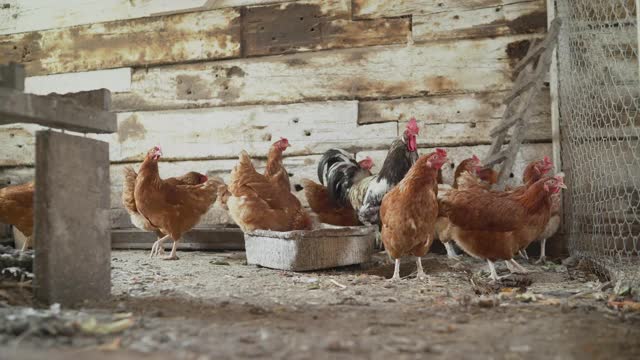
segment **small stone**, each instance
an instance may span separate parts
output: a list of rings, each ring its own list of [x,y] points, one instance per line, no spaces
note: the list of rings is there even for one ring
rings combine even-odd
[[[385,300],[385,302],[390,303],[397,303],[398,301],[398,299],[391,297],[392,298],[387,298],[389,299]]]
[[[478,306],[482,308],[490,308],[494,307],[498,305],[497,302],[494,298],[485,296],[483,294],[477,301]]]
[[[326,345],[326,349],[333,352],[342,352],[349,351],[350,348],[354,345],[352,341],[351,341],[330,340]]]
[[[230,266],[230,263],[225,261],[215,260],[215,261],[213,260],[209,262],[210,264],[220,266]]]

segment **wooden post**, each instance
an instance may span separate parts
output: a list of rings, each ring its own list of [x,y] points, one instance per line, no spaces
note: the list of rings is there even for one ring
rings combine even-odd
[[[556,173],[562,171],[561,146],[560,128],[559,99],[558,65],[557,50],[554,48],[552,56],[552,61],[549,72],[549,81],[551,105],[551,119],[552,141],[552,147],[554,167],[554,172]],[[556,16],[556,0],[547,0],[547,7],[548,27],[550,27],[553,20]]]
[[[34,292],[37,300],[50,304],[57,302],[67,307],[86,301],[106,300],[110,295],[110,268],[111,260],[110,221],[109,216],[110,204],[109,153],[108,143],[92,139],[50,131],[38,131],[36,135],[36,175],[34,239],[35,256],[34,261],[35,288]]]

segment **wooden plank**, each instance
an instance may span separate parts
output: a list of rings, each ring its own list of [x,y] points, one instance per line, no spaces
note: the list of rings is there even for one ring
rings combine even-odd
[[[28,76],[123,67],[173,63],[197,60],[205,60],[235,57],[240,55],[240,12],[236,9],[225,9],[200,12],[87,25],[71,28],[48,30],[44,31],[0,36],[0,58],[25,64]]]
[[[4,0],[0,10],[0,35],[69,27],[88,24],[138,18],[184,12],[191,12],[259,4],[279,3],[292,0],[185,0],[177,1],[155,0],[134,1],[126,0],[67,0],[61,2],[46,0]]]
[[[120,111],[135,110],[146,110],[265,103],[287,103],[318,100],[394,98],[466,92],[503,90],[511,87],[510,66],[518,60],[521,54],[511,49],[529,37],[523,35],[489,39],[465,40],[406,46],[393,45],[373,48],[361,48],[286,55],[278,57],[269,57],[201,63],[135,70],[132,81],[132,93],[114,95],[114,108]]]
[[[398,0],[394,1],[380,0],[353,0],[353,14],[354,18],[372,18],[389,17],[410,16],[408,15],[419,16],[440,13],[497,7],[517,3],[517,0],[465,0],[445,1],[423,0]]]
[[[9,88],[18,90],[23,91],[25,86],[25,71],[24,67],[20,64],[12,63],[7,64],[0,64],[0,87]]]
[[[523,144],[517,158],[513,171],[514,177],[509,179],[509,184],[520,184],[522,180],[522,173],[527,164],[533,160],[542,159],[545,155],[550,156],[552,149],[550,143],[539,143],[537,144]],[[489,145],[477,145],[475,146],[462,146],[450,147],[444,146],[448,153],[448,157],[452,160],[452,164],[443,168],[443,179],[446,184],[452,184],[453,180],[453,171],[459,162],[474,155],[482,158],[488,153]],[[360,159],[370,155],[376,164],[382,164],[386,155],[387,151],[362,151],[357,153],[356,159]],[[421,147],[418,152],[422,155],[427,154],[435,149]],[[373,169],[379,171],[379,167]]]
[[[246,56],[269,55],[308,51],[401,43],[406,43],[409,39],[411,23],[410,19],[379,19],[367,21],[351,21],[349,12],[338,17],[332,12],[328,13],[321,4],[300,2],[281,5],[258,6],[247,8],[243,17],[243,51]]]
[[[56,74],[51,75],[27,77],[25,80],[25,92],[40,95],[46,95],[50,93],[57,93],[61,94],[75,92],[95,90],[103,88],[107,89],[112,93],[129,91],[131,88],[131,68],[118,68],[112,69],[83,72]]]
[[[412,29],[413,33],[413,39],[417,42],[452,39],[499,36],[513,34],[534,33],[545,32],[547,24],[546,19],[545,0],[534,0],[532,1],[515,2],[480,8],[465,8],[433,13],[426,15],[413,15]]]
[[[108,112],[78,105],[73,100],[51,98],[44,96],[25,94],[20,91],[6,88],[0,88],[0,124],[27,123],[35,123],[40,125],[81,132],[87,132],[108,133],[116,131],[116,115]]]
[[[65,94],[59,94],[55,93],[47,95],[48,98],[61,100],[63,101],[68,100],[80,106],[93,108],[105,111],[109,111],[111,106],[111,97],[110,92],[106,89],[100,89],[98,90],[84,91]]]
[[[410,117],[415,116],[418,120],[421,130],[421,137],[431,146],[455,146],[481,144],[488,144],[491,140],[489,134],[490,130],[500,122],[504,107],[502,102],[505,92],[491,92],[438,96],[419,98],[361,102],[359,106],[359,123],[369,123],[395,121],[401,122],[398,128],[402,129]],[[526,141],[549,141],[551,137],[549,117],[549,99],[547,90],[542,92],[540,100],[533,103],[533,115],[526,136]]]
[[[253,156],[265,157],[271,144],[280,137],[287,137],[292,145],[286,152],[286,156],[320,154],[333,146],[373,149],[385,148],[397,135],[396,123],[357,125],[358,106],[356,101],[340,101],[282,105],[232,107],[146,112],[118,113],[118,132],[111,135],[91,135],[110,143],[110,161],[141,161],[148,149],[157,144],[162,144],[166,158],[172,160],[197,159],[236,159],[241,150],[246,150]],[[33,163],[33,133],[39,128],[31,126],[11,126],[0,132],[0,165],[28,165]]]

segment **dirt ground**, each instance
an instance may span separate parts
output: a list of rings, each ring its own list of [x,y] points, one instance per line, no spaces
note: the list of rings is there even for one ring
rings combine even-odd
[[[321,272],[291,273],[247,265],[243,252],[179,252],[180,260],[172,262],[148,258],[148,253],[141,251],[113,251],[112,271],[114,299],[78,310],[62,309],[33,309],[18,296],[16,287],[0,289],[0,297],[13,298],[0,307],[0,359],[61,359],[70,357],[102,359],[207,359],[230,358],[335,359],[349,358],[394,359],[426,358],[464,359],[640,359],[640,313],[632,307],[616,308],[622,299],[574,260],[540,266],[519,261],[531,271],[528,275],[510,277],[497,284],[488,281],[485,264],[465,256],[461,262],[430,254],[423,261],[429,280],[422,282],[411,276],[395,284],[388,280],[394,270],[384,254],[378,254],[371,264]],[[407,259],[401,275],[406,276],[415,270],[414,261]],[[507,270],[500,264],[501,274]]]

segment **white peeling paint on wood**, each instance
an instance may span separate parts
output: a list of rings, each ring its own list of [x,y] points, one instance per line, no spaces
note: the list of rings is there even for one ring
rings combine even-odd
[[[485,8],[519,2],[518,0],[456,0],[452,1],[436,0],[396,0],[392,1],[384,0],[353,0],[353,14],[354,18],[367,18],[394,17],[412,15],[424,15],[457,10]]]
[[[516,2],[475,9],[460,9],[423,15],[413,15],[412,20],[413,39],[418,42],[439,40],[502,35],[531,32],[537,30],[543,33],[546,25],[545,0],[535,0],[533,1]]]
[[[114,99],[114,108],[121,110],[217,106],[237,104],[296,102],[323,99],[364,98],[394,97],[463,92],[505,90],[511,86],[510,63],[506,50],[510,43],[528,38],[528,36],[509,36],[492,39],[468,40],[424,44],[413,46],[388,46],[305,53],[281,56],[221,61],[135,70],[133,76],[131,94],[118,94]]]
[[[165,157],[169,159],[200,159],[235,158],[243,149],[253,156],[266,157],[270,145],[281,137],[287,137],[292,145],[287,151],[288,156],[320,154],[330,148],[336,146],[368,149],[385,148],[397,135],[396,123],[383,123],[364,125],[357,125],[358,106],[356,101],[340,101],[283,105],[233,107],[147,112],[118,113],[118,132],[114,134],[87,136],[110,142],[110,161],[141,161],[148,149],[159,144],[163,147]],[[10,127],[0,128],[0,166],[31,165],[34,160],[34,133],[40,127],[15,125]]]
[[[94,90],[104,88],[108,89],[113,93],[130,91],[131,87],[131,68],[119,68],[115,69],[99,70],[94,71],[70,73],[28,77],[25,80],[25,92],[40,95],[46,95],[50,93],[57,93],[61,94],[75,92]]]
[[[365,123],[391,121],[399,121],[399,130],[403,130],[408,120],[412,117],[416,117],[421,128],[421,138],[425,139],[422,144],[435,146],[444,145],[455,146],[466,145],[485,144],[490,142],[489,131],[500,122],[504,109],[502,102],[507,93],[503,92],[460,94],[419,98],[360,102],[360,108],[359,119],[360,123]],[[551,139],[549,97],[548,91],[543,91],[543,95],[534,104],[535,108],[528,128],[526,140],[545,141]]]
[[[522,180],[522,173],[527,164],[532,161],[548,156],[552,156],[552,147],[551,143],[541,143],[537,144],[523,144],[516,160],[513,171],[514,177],[507,182],[509,184],[520,184]],[[440,147],[447,150],[448,156],[452,161],[454,167],[446,166],[443,169],[443,180],[445,184],[452,184],[453,180],[453,172],[455,167],[461,161],[474,155],[483,158],[489,149],[490,145],[475,145],[477,146]],[[370,155],[376,165],[373,169],[375,173],[379,170],[386,156],[386,151],[361,151],[356,154],[357,161]],[[433,151],[435,148],[419,148],[420,155],[425,155]]]
[[[137,19],[87,25],[72,28],[56,29],[37,32],[0,36],[0,56],[11,61],[23,63],[29,76],[84,71],[156,64],[177,63],[186,61],[228,58],[240,55],[240,12],[236,9],[222,9],[191,13],[164,16],[151,19]]]
[[[140,1],[120,0],[68,0],[62,1],[40,0],[3,0],[5,6],[0,8],[0,35],[68,27],[87,24],[130,19],[182,12],[207,10],[249,5],[279,3],[286,0],[182,0],[178,1],[158,0],[144,0]]]

